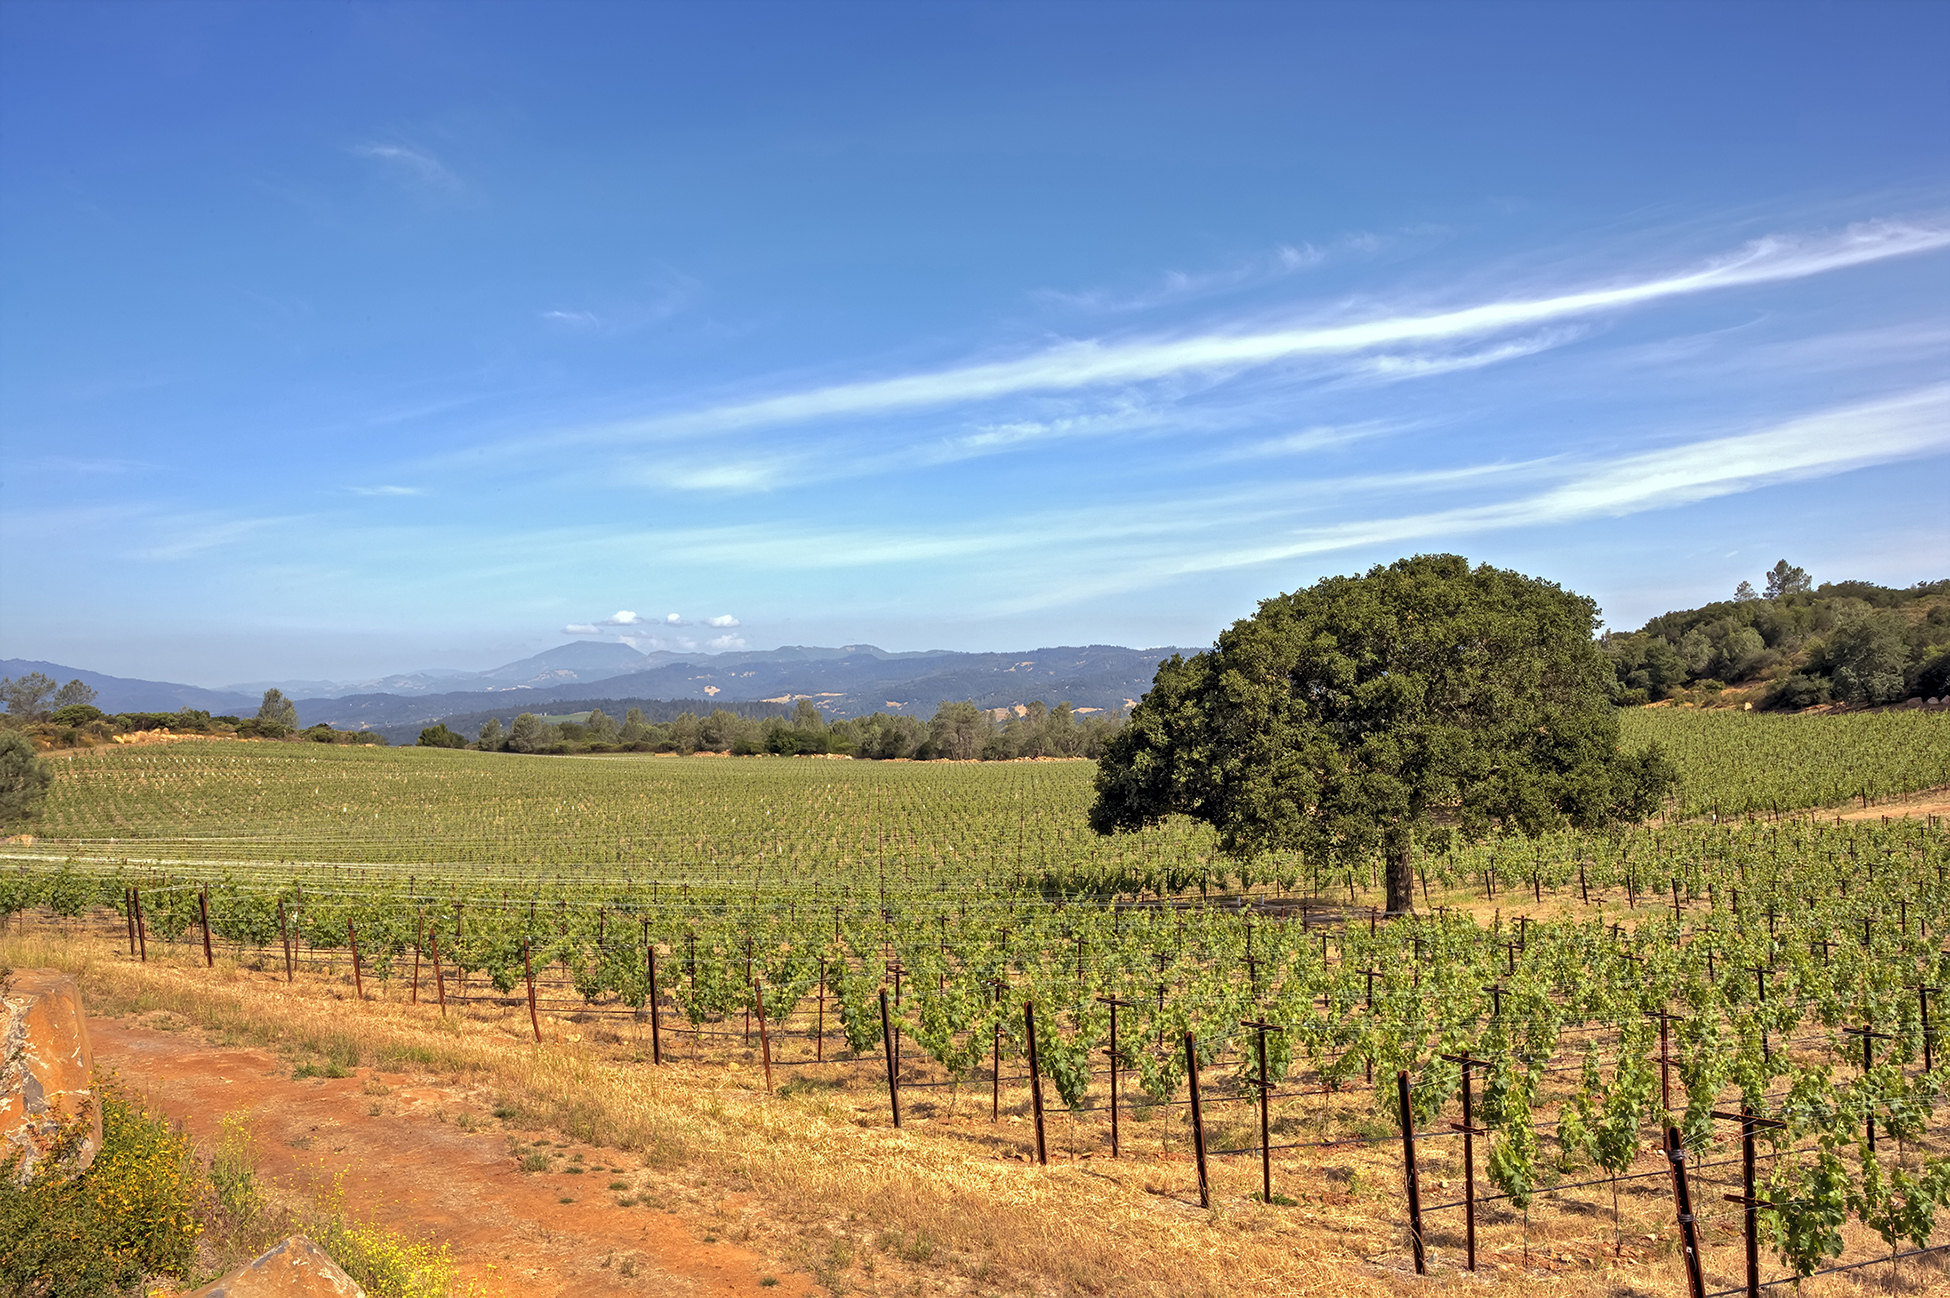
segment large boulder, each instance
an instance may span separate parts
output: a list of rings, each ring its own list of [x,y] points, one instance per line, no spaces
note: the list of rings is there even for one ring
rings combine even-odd
[[[76,1172],[89,1168],[102,1144],[102,1119],[97,1095],[92,1088],[92,1056],[80,994],[72,978],[56,970],[17,970],[0,980],[0,1163],[20,1150],[18,1180],[23,1184],[69,1126],[85,1115],[88,1123],[73,1166]]]
[[[258,1257],[192,1293],[187,1298],[364,1298],[364,1291],[317,1245],[302,1235],[292,1235]]]

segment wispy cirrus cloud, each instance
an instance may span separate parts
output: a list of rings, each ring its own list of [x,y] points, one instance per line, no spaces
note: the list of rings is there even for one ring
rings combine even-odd
[[[1033,296],[1040,301],[1075,310],[1103,313],[1128,313],[1142,311],[1202,296],[1269,282],[1322,265],[1330,254],[1312,243],[1281,244],[1269,252],[1220,269],[1197,272],[1166,271],[1155,285],[1131,292],[1096,289],[1069,291],[1050,289],[1038,290]],[[1368,241],[1343,241],[1343,246],[1368,251],[1375,245]]]
[[[353,486],[346,489],[355,495],[369,497],[403,497],[420,496],[426,494],[423,488],[408,486],[386,484],[369,486]]]
[[[164,562],[188,559],[240,543],[291,519],[282,517],[232,518],[205,515],[163,517],[148,525],[149,536],[146,543],[137,545],[128,551],[131,558]]]
[[[1350,378],[1390,381],[1430,377],[1486,367],[1539,354],[1583,337],[1587,330],[1562,326],[1489,347],[1457,352],[1435,352],[1416,354],[1382,354],[1361,358],[1351,365]]]
[[[541,311],[539,315],[544,324],[561,331],[586,333],[622,333],[671,318],[688,308],[704,288],[700,280],[671,268],[664,268],[651,276],[623,286],[596,306],[559,306]]]
[[[1427,542],[1446,544],[1480,534],[1648,512],[1950,451],[1950,383],[1813,412],[1754,428],[1710,430],[1658,447],[1616,457],[1565,456],[1328,478],[1288,479],[1173,497],[1013,515],[936,528],[744,524],[657,533],[658,550],[669,562],[709,562],[722,571],[837,571],[931,564],[943,569],[977,564],[989,591],[988,611],[1010,613],[1057,606],[1081,598],[1156,587],[1184,578],[1361,548]],[[1359,501],[1449,492],[1467,503],[1401,513],[1369,513]],[[1064,555],[1060,571],[1047,566],[1052,552]]]
[[[1710,437],[1606,461],[1562,460],[1555,474],[1537,472],[1544,465],[1482,467],[1501,476],[1509,468],[1555,481],[1539,490],[1491,502],[1411,514],[1291,527],[1254,546],[1192,546],[1185,554],[1132,570],[1103,589],[1129,588],[1162,579],[1267,564],[1354,548],[1394,544],[1648,512],[1950,451],[1950,383],[1805,415],[1757,430]]]
[[[1308,454],[1322,450],[1342,447],[1373,438],[1405,431],[1413,425],[1402,421],[1369,420],[1343,424],[1320,424],[1257,440],[1224,453],[1223,459],[1251,459]]]
[[[967,364],[889,378],[841,383],[558,434],[552,441],[599,442],[695,435],[968,404],[1033,393],[1053,393],[1199,374],[1222,374],[1313,357],[1352,357],[1393,347],[1434,347],[1721,290],[1788,281],[1950,246],[1950,225],[1873,221],[1821,236],[1770,236],[1690,268],[1565,292],[1430,311],[1389,312],[1273,330],[1217,331],[1170,337],[1067,341],[1018,358]],[[1521,343],[1509,355],[1525,354]]]
[[[354,155],[374,160],[389,174],[398,180],[420,190],[455,194],[464,190],[465,186],[459,177],[430,152],[422,149],[394,143],[370,142],[352,146],[351,151]]]

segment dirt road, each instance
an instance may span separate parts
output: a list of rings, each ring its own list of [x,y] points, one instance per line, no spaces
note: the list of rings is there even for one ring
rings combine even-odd
[[[508,1130],[490,1114],[492,1097],[403,1075],[359,1069],[349,1078],[294,1078],[291,1063],[263,1049],[209,1045],[194,1031],[91,1018],[89,1028],[97,1061],[208,1144],[216,1143],[225,1113],[249,1112],[260,1174],[301,1195],[328,1186],[340,1176],[350,1216],[450,1243],[463,1276],[491,1295],[802,1295],[815,1291],[807,1277],[790,1273],[727,1238],[719,1241],[656,1199],[619,1207],[618,1198],[636,1198],[647,1182],[635,1159],[590,1145],[556,1144],[553,1133]],[[520,1152],[548,1163],[547,1171],[521,1171]],[[735,1222],[739,1204],[720,1203],[718,1219]]]

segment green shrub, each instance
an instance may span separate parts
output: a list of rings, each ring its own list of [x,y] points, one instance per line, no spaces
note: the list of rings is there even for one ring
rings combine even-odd
[[[1768,707],[1797,709],[1809,707],[1828,701],[1831,696],[1828,682],[1821,677],[1800,673],[1786,676],[1772,688],[1765,701]]]
[[[0,1166],[0,1291],[40,1298],[84,1298],[121,1293],[153,1275],[190,1279],[202,1226],[196,1211],[203,1180],[188,1137],[125,1092],[112,1076],[98,1076],[95,1083],[103,1118],[103,1144],[89,1170],[76,1175],[72,1171],[88,1126],[78,1121],[64,1130],[54,1150],[22,1188],[13,1183],[22,1158],[18,1151]]]
[[[0,731],[0,830],[37,817],[53,779],[53,772],[48,763],[37,755],[31,741],[16,731]]]
[[[467,742],[463,736],[451,730],[442,722],[423,729],[420,733],[417,742],[418,746],[457,749],[466,747]]]

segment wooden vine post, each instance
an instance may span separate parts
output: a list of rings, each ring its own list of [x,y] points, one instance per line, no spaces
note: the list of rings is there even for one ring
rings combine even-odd
[[[893,1044],[887,989],[883,986],[879,993],[879,1002],[883,1028],[883,1047],[893,1124],[898,1129],[901,1125],[898,1092],[898,1079]]]
[[[1459,1064],[1461,1068],[1462,1121],[1451,1126],[1464,1135],[1464,1197],[1466,1232],[1466,1266],[1472,1272],[1476,1270],[1476,1202],[1473,1149],[1475,1136],[1489,1134],[1487,1129],[1473,1124],[1471,1067],[1481,1067],[1487,1070],[1494,1066],[1490,1062],[1476,1059],[1466,1055],[1442,1055],[1441,1059]]]
[[[146,964],[146,928],[142,911],[139,887],[131,887],[136,930],[139,947],[139,961]]]
[[[358,999],[364,1000],[359,951],[356,938],[356,930],[352,919],[348,916],[347,922],[348,940],[355,982],[355,992]]]
[[[1260,1150],[1262,1165],[1262,1203],[1270,1206],[1273,1201],[1270,1164],[1270,1096],[1272,1089],[1269,1071],[1266,1040],[1268,1032],[1283,1032],[1283,1027],[1258,1020],[1241,1020],[1241,1026],[1254,1029],[1256,1033],[1258,1075],[1254,1083],[1259,1092]]]
[[[1862,1045],[1862,1071],[1865,1079],[1873,1069],[1873,1040],[1878,1039],[1890,1039],[1888,1034],[1875,1031],[1869,1025],[1859,1028],[1843,1028],[1844,1034],[1859,1037]],[[1875,1125],[1872,1108],[1865,1117],[1866,1150],[1872,1154],[1875,1150]]]
[[[1004,983],[1000,978],[993,982],[995,1001],[998,1008],[992,1035],[992,1123],[999,1121],[1000,1066],[1001,1044],[1001,1018],[999,1008],[1003,1002]]]
[[[1030,1074],[1037,1160],[1040,1165],[1047,1165],[1043,1102],[1035,1024],[1033,1000],[1025,1000],[1026,1045]]]
[[[1936,986],[1920,985],[1918,989],[1919,996],[1920,1028],[1925,1072],[1933,1070],[1933,1039],[1934,1033],[1929,1020],[1929,995],[1942,989]]]
[[[1681,1231],[1690,1298],[1706,1298],[1702,1260],[1700,1255],[1696,1215],[1693,1211],[1685,1165],[1686,1154],[1681,1134],[1677,1127],[1666,1127],[1665,1150],[1670,1168],[1677,1218]]]
[[[753,985],[754,999],[758,1023],[764,1071],[768,1094],[773,1092],[772,1065],[766,1016],[762,996],[762,985],[755,981]]]
[[[214,967],[208,910],[208,898],[207,885],[203,885],[198,894],[198,899],[203,945],[206,957],[206,967]]]
[[[134,959],[137,953],[137,946],[135,930],[134,911],[132,898],[133,888],[125,885],[125,914],[127,922],[127,932],[130,957]]]
[[[443,1017],[448,1013],[444,991],[444,977],[438,947],[437,930],[430,928],[428,933],[430,945],[429,955],[434,971],[440,1010]]]
[[[1739,1114],[1715,1111],[1710,1115],[1716,1119],[1740,1122],[1742,1138],[1743,1191],[1740,1195],[1726,1194],[1724,1199],[1743,1206],[1746,1286],[1747,1298],[1759,1298],[1762,1290],[1760,1279],[1758,1211],[1762,1208],[1774,1208],[1775,1204],[1755,1198],[1756,1166],[1755,1132],[1760,1129],[1785,1130],[1784,1122],[1755,1117],[1750,1106],[1744,1104]]]
[[[646,954],[649,986],[648,993],[653,1051],[653,1064],[661,1066],[662,1060],[660,1033],[660,1009],[658,1001],[657,956],[655,945],[646,941]]]
[[[816,1048],[816,1062],[823,1062],[824,1013],[827,985],[827,959],[823,956],[820,961],[820,969],[815,1040]]]
[[[1659,1055],[1661,1086],[1661,1111],[1671,1113],[1670,1066],[1673,1062],[1669,1053],[1669,1024],[1682,1019],[1662,1008],[1657,1011],[1643,1011],[1644,1017],[1658,1019],[1660,1035],[1660,1051]]]
[[[1405,1182],[1414,1266],[1417,1275],[1426,1274],[1426,1253],[1421,1214],[1418,1173],[1414,1144],[1415,1140],[1409,1074],[1404,1070],[1397,1075],[1399,1114],[1405,1165]]]
[[[524,935],[523,944],[524,965],[528,1003],[535,1040],[539,1043],[542,1038],[539,1026],[534,978],[529,939]]]
[[[1184,1035],[1190,1104],[1198,1185],[1201,1206],[1208,1209],[1211,1205],[1205,1137],[1203,1128],[1201,1098],[1199,1086],[1199,1068],[1194,1036],[1188,1029]]]
[[[1110,1011],[1109,1030],[1109,1045],[1105,1052],[1109,1063],[1111,1138],[1111,1151],[1114,1159],[1120,1156],[1119,1097],[1119,1074],[1122,1063],[1118,1047],[1117,1013],[1119,1008],[1136,1008],[1134,1003],[1113,997],[1098,996],[1097,1001],[1108,1006]]]

